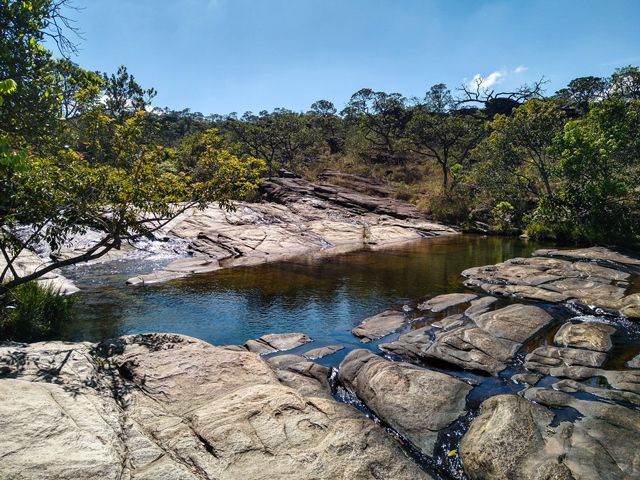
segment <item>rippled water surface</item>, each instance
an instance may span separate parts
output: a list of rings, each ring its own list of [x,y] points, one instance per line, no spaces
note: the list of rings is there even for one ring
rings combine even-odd
[[[433,238],[378,251],[366,250],[324,258],[303,257],[298,260],[224,270],[211,274],[199,275],[156,286],[133,287],[125,285],[125,279],[140,271],[148,271],[162,262],[139,261],[125,261],[77,267],[66,272],[82,288],[77,307],[77,318],[64,333],[65,339],[96,341],[124,334],[158,331],[180,333],[200,338],[215,344],[239,344],[268,333],[303,331],[320,343],[335,343],[358,344],[349,331],[360,321],[387,308],[413,304],[422,299],[443,293],[464,291],[460,272],[468,267],[495,263],[517,256],[527,256],[544,245],[522,239],[461,235],[450,237]]]

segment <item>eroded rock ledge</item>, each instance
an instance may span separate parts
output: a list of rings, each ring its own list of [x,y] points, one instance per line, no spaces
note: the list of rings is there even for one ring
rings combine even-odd
[[[455,229],[430,221],[411,204],[390,198],[362,193],[343,187],[326,183],[313,183],[297,178],[275,178],[262,182],[263,203],[238,202],[234,212],[227,212],[213,205],[203,210],[191,210],[174,220],[164,232],[167,236],[182,239],[188,242],[192,257],[177,259],[162,270],[128,279],[130,284],[156,283],[193,274],[204,273],[235,266],[252,265],[285,259],[307,254],[327,255],[358,249],[367,246],[374,248],[429,236],[456,234]]]
[[[2,457],[0,476],[4,478],[75,479],[252,479],[275,478],[304,479],[431,479],[403,453],[396,441],[354,408],[333,400],[324,388],[309,388],[312,379],[324,375],[300,357],[273,369],[260,356],[242,349],[215,347],[195,339],[177,335],[151,334],[123,337],[108,345],[53,342],[24,345],[16,344],[0,346],[0,450]],[[294,375],[300,375],[309,380],[302,389]]]

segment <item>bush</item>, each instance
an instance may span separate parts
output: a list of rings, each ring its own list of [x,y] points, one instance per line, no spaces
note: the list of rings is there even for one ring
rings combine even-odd
[[[46,339],[58,334],[62,325],[72,314],[72,309],[75,299],[69,296],[60,295],[59,291],[49,287],[43,287],[34,282],[30,282],[16,287],[0,297],[0,339],[29,342]]]

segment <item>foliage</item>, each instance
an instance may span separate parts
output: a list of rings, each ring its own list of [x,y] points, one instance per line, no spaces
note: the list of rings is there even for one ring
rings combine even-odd
[[[455,185],[456,176],[454,174],[460,172],[468,162],[471,152],[483,136],[483,119],[465,110],[458,110],[456,103],[445,85],[439,84],[433,86],[426,96],[423,102],[417,104],[407,125],[407,139],[410,151],[424,158],[435,159],[441,168],[443,192],[447,195]]]
[[[353,95],[342,113],[348,123],[364,136],[370,150],[367,154],[373,161],[385,163],[403,163],[403,152],[399,147],[399,143],[410,117],[409,113],[406,108],[406,99],[399,93],[386,93],[365,88],[360,90]]]
[[[41,286],[34,282],[30,282],[21,285],[7,293],[0,295],[0,339],[27,342],[45,339],[60,332],[61,325],[71,317],[74,303],[74,297],[61,295],[51,287]]]
[[[540,203],[531,220],[531,229],[535,232],[545,231],[558,238],[566,238],[593,243],[615,243],[636,246],[640,245],[640,101],[626,101],[615,98],[596,104],[585,118],[567,123],[562,134],[553,145],[560,158],[560,172],[563,182],[558,191]]]
[[[497,188],[497,194],[503,194],[510,182],[512,191],[518,195],[518,189],[536,199],[544,195],[552,195],[557,163],[557,155],[550,150],[554,137],[561,131],[565,120],[563,113],[553,101],[532,99],[514,110],[511,116],[497,115],[489,125],[490,134],[482,143],[474,154],[486,164],[479,168],[488,168],[491,183],[479,185],[481,189],[491,190]],[[479,180],[486,179],[480,174]]]

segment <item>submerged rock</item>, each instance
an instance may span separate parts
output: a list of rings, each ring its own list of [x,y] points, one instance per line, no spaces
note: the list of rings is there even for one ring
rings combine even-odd
[[[306,358],[310,360],[319,359],[337,352],[344,349],[344,347],[340,345],[330,345],[328,346],[320,347],[306,351],[303,355]]]
[[[516,374],[511,377],[511,380],[517,383],[530,385],[531,386],[535,386],[539,382],[542,377],[542,375],[530,373],[522,373],[520,374]]]
[[[353,408],[327,397],[308,396],[283,384],[269,365],[254,353],[216,347],[190,337],[156,334],[124,337],[107,345],[53,343],[28,345],[13,344],[0,347],[0,365],[4,376],[0,380],[0,448],[3,457],[0,470],[17,478],[62,479],[127,478],[166,479],[261,479],[265,477],[299,479],[362,479],[377,478],[426,479],[431,478],[405,456],[395,441],[380,428]]]
[[[366,319],[352,330],[353,335],[361,339],[362,342],[366,343],[390,334],[399,329],[404,325],[405,317],[402,312],[388,310]]]
[[[366,350],[361,349],[350,352],[340,366],[339,377],[345,386],[354,392],[375,414],[409,440],[426,454],[433,455],[438,432],[449,425],[465,413],[465,399],[472,387],[466,382],[446,374],[413,366],[408,364],[391,362]]]

